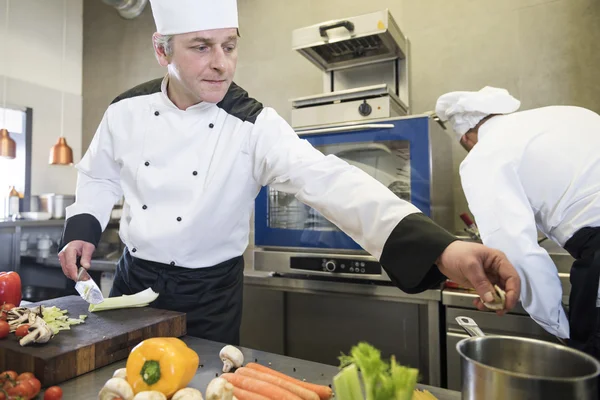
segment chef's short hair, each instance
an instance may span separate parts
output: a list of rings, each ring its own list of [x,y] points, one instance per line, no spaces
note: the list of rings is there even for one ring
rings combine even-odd
[[[156,46],[162,48],[164,52],[167,56],[171,56],[173,52],[173,45],[172,47],[173,39],[173,35],[157,35],[155,39]]]

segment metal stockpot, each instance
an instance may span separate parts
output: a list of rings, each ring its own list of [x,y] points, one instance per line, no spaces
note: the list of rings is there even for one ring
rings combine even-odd
[[[471,318],[457,317],[457,321],[472,337],[461,340],[456,347],[461,357],[462,387],[462,400],[506,399],[515,400],[581,400],[598,399],[598,378],[600,374],[600,363],[595,358],[580,351],[561,345],[534,339],[508,336],[485,336]]]
[[[50,194],[44,194],[39,196],[40,200],[40,205],[41,211],[47,212],[52,214],[52,218],[57,219],[61,219],[65,218],[66,208],[75,202],[75,195],[61,195],[52,193]]]

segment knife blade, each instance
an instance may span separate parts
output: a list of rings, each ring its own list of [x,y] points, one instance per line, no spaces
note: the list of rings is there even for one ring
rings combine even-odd
[[[82,298],[87,302],[91,304],[98,304],[104,302],[104,297],[101,291],[97,285],[91,277],[85,268],[81,267],[78,258],[77,262],[78,270],[77,280],[75,286],[75,288]]]

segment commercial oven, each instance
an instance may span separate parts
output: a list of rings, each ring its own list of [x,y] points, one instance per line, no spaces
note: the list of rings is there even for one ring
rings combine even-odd
[[[327,155],[332,154],[361,169],[379,181],[398,197],[410,202],[439,224],[453,231],[453,207],[451,138],[433,113],[410,115],[410,44],[387,9],[359,16],[327,21],[295,30],[292,35],[293,49],[322,71],[324,93],[292,99],[292,124],[299,136]],[[314,275],[380,281],[390,281],[379,263],[350,238],[315,210],[297,200],[294,196],[267,187],[262,189],[256,201],[254,267],[259,270],[290,274]]]

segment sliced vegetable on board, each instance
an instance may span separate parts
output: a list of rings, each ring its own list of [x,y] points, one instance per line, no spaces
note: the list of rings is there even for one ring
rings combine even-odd
[[[154,292],[151,288],[149,288],[132,295],[121,295],[123,296],[105,298],[104,302],[97,304],[90,304],[89,309],[90,312],[95,312],[118,309],[125,308],[145,307],[147,306],[158,298],[158,293]]]
[[[55,306],[50,307],[42,306],[42,312],[43,320],[48,324],[54,335],[56,335],[59,331],[64,330],[70,330],[72,325],[76,325],[84,323],[88,315],[79,315],[79,318],[71,318],[67,316],[69,310],[62,310]]]

